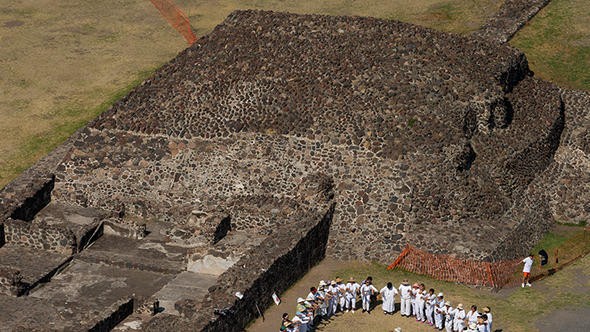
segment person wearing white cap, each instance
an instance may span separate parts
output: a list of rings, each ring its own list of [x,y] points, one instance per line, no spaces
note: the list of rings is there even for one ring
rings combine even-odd
[[[398,293],[391,282],[388,282],[387,285],[380,290],[380,293],[382,297],[382,308],[384,312],[384,314],[390,314],[392,315],[395,311],[395,297]]]
[[[291,321],[292,323],[292,331],[296,332],[294,331],[300,332],[301,330],[302,321],[301,320],[298,316],[294,316]]]
[[[476,323],[469,323],[468,327],[466,331],[469,332],[478,332],[477,325]]]
[[[336,314],[339,300],[339,293],[338,286],[335,280],[332,280],[329,287],[328,286],[328,291],[330,294],[330,299],[328,311],[328,315],[331,316],[335,314]]]
[[[427,321],[430,326],[434,326],[434,310],[436,303],[436,298],[435,291],[433,288],[429,289],[428,293],[425,298],[425,313]]]
[[[451,306],[451,302],[447,301],[445,303],[445,322],[444,324],[446,332],[453,332],[453,323],[454,319],[455,311]]]
[[[297,300],[296,317],[298,317],[300,321],[300,325],[299,330],[301,332],[307,332],[309,329],[309,323],[310,319],[308,315],[308,312],[306,304],[305,306],[306,300],[300,297]],[[295,323],[295,317],[292,321]]]
[[[400,312],[402,316],[406,316],[407,317],[411,316],[411,292],[412,288],[409,283],[407,279],[404,279],[400,285],[398,289],[400,294]]]
[[[446,309],[445,304],[444,297],[443,293],[438,293],[436,302],[435,307],[435,316],[434,314],[435,322],[435,327],[440,330],[444,329],[443,328],[443,324],[444,316]]]
[[[349,310],[353,313],[355,312],[356,304],[356,300],[358,292],[359,292],[360,286],[355,280],[353,277],[351,277],[346,285],[346,307],[348,312]]]
[[[371,298],[378,290],[372,285],[370,280],[367,279],[360,289],[362,304],[363,312],[366,312],[365,311],[370,314],[371,307],[370,306]]]
[[[464,330],[465,326],[465,318],[466,314],[462,303],[460,303],[455,310],[455,313],[453,323],[453,331],[457,331],[461,332]]]
[[[492,322],[493,315],[492,317],[491,309],[487,306],[483,308],[484,313],[486,314],[488,319],[487,318],[488,327],[489,331],[493,331],[492,326]]]
[[[318,296],[321,300],[319,307],[320,309],[320,315],[325,317],[326,315],[327,317],[327,308],[328,298],[326,297],[326,293],[325,288],[327,285],[324,280],[321,280],[319,284],[318,290],[317,292]]]

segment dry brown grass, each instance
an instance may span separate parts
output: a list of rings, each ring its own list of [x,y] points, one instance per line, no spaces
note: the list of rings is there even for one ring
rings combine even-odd
[[[51,0],[16,0],[0,3],[0,188],[7,183],[83,125],[103,111],[115,100],[186,46],[185,42],[160,16],[148,0],[65,1]],[[361,15],[404,20],[448,31],[465,32],[476,28],[499,7],[500,2],[488,0],[464,1],[409,0],[375,1],[366,0],[358,1],[329,0],[325,1],[279,1],[180,0],[176,1],[189,17],[198,35],[207,33],[235,9],[263,9],[301,13],[313,13],[339,15]]]

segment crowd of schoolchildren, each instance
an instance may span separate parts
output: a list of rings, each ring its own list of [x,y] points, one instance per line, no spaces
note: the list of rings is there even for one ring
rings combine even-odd
[[[362,313],[370,314],[379,296],[382,302],[383,313],[387,315],[393,315],[396,309],[395,298],[399,295],[401,316],[415,318],[417,322],[430,325],[439,330],[444,330],[451,332],[467,331],[472,332],[492,332],[492,315],[489,307],[483,307],[483,313],[478,312],[477,306],[473,305],[468,311],[463,308],[463,304],[459,303],[455,308],[445,297],[443,293],[437,293],[432,288],[427,290],[424,284],[415,283],[411,286],[406,279],[396,289],[390,281],[380,291],[373,285],[372,278],[369,276],[359,284],[352,276],[347,282],[338,277],[330,282],[320,281],[318,287],[311,287],[309,293],[306,298],[297,298],[296,315],[290,319],[287,313],[283,314],[280,331],[287,332],[305,332],[313,330],[321,320],[330,318],[337,313],[349,312],[354,313],[358,308],[357,302],[361,302]]]

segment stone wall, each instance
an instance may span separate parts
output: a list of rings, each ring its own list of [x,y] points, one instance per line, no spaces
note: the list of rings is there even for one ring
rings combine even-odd
[[[505,0],[500,9],[482,28],[473,33],[474,36],[487,39],[499,43],[505,43],[509,40],[533,17],[544,7],[551,1],[549,0]]]
[[[0,266],[0,294],[8,295],[13,296],[19,296],[25,293],[28,288],[28,285],[22,281],[22,276],[19,271],[13,268],[5,266]]]
[[[71,230],[53,226],[27,222],[19,220],[8,220],[4,223],[6,242],[11,244],[45,250],[49,250],[68,255],[71,255],[77,251],[77,244],[75,235]]]
[[[97,313],[97,317],[104,317],[95,324],[91,326],[84,326],[82,325],[80,330],[85,330],[91,332],[106,332],[110,331],[118,324],[131,314],[133,313],[134,305],[134,301],[133,297],[128,299],[122,299],[118,301],[112,305],[104,309],[101,313]]]
[[[301,215],[298,222],[279,228],[257,247],[256,247],[220,276],[215,286],[211,287],[202,304],[189,301],[177,302],[177,310],[191,316],[180,317],[161,315],[157,316],[145,327],[146,331],[176,330],[221,331],[242,331],[249,322],[258,316],[256,305],[263,311],[273,302],[271,296],[273,292],[280,294],[286,290],[312,267],[324,257],[334,208],[333,204],[322,212],[311,215]],[[234,294],[237,290],[245,296],[238,300]]]

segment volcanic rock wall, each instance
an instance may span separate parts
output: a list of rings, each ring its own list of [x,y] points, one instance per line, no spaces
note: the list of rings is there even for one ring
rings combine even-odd
[[[105,209],[122,204],[130,215],[183,224],[194,210],[224,210],[230,213],[233,227],[266,230],[279,226],[273,214],[290,212],[287,204],[284,211],[264,211],[267,200],[287,200],[297,196],[299,185],[310,175],[323,173],[334,181],[336,208],[328,248],[330,254],[341,259],[373,259],[386,262],[408,242],[433,252],[452,253],[467,257],[495,259],[521,254],[552,223],[545,200],[529,194],[531,183],[551,165],[564,125],[564,112],[558,88],[530,77],[525,56],[515,49],[474,38],[451,35],[403,23],[366,18],[313,16],[248,11],[232,13],[223,24],[181,54],[84,130],[60,167],[53,196],[60,201]],[[531,228],[531,239],[512,252],[511,230],[528,218],[535,220],[538,227]]]

